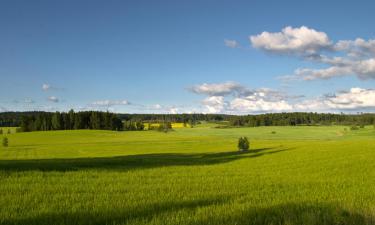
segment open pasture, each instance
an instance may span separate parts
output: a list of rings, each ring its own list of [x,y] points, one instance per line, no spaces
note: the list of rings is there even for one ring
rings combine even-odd
[[[0,224],[26,224],[30,225],[69,224],[97,225],[112,224],[283,224],[375,224],[375,131],[372,126],[354,131],[338,126],[316,126],[237,128],[216,129],[214,124],[203,124],[193,128],[179,128],[167,133],[152,131],[119,132],[86,130],[37,132],[4,134],[9,137],[9,148],[0,147]],[[247,136],[251,143],[249,153],[236,153],[237,139],[241,136]]]

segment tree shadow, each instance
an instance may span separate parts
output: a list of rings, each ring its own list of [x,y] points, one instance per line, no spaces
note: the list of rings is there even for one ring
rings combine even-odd
[[[132,155],[111,157],[95,158],[74,158],[52,159],[38,159],[16,160],[0,160],[0,170],[5,171],[30,171],[34,170],[47,171],[72,171],[88,169],[101,169],[124,170],[142,169],[173,166],[190,166],[209,165],[227,163],[236,160],[247,158],[253,158],[285,151],[291,150],[287,148],[274,150],[274,148],[263,148],[245,152],[239,152],[235,151],[215,153],[206,153],[188,154],[170,153],[148,154]]]
[[[131,224],[136,221],[144,224],[148,224],[148,221],[157,216],[177,212],[181,210],[193,211],[201,207],[207,207],[214,205],[224,204],[224,202],[228,201],[229,197],[225,196],[218,196],[216,197],[193,200],[177,201],[171,201],[167,202],[150,204],[136,207],[122,208],[118,209],[114,208],[106,210],[99,210],[93,211],[84,210],[71,212],[67,208],[65,212],[57,213],[42,213],[37,215],[24,218],[20,217],[9,219],[0,219],[0,225],[74,225],[86,225],[127,224]]]
[[[375,224],[374,217],[367,217],[357,212],[352,212],[336,205],[328,204],[320,204],[288,203],[265,208],[256,208],[240,211],[233,215],[220,217],[216,216],[197,221],[189,224],[193,225],[204,224],[225,224],[248,225],[324,225],[366,225]]]
[[[175,201],[156,203],[138,207],[102,210],[98,209],[94,211],[82,210],[77,212],[71,212],[67,208],[65,212],[57,213],[43,213],[24,218],[20,217],[9,218],[0,220],[0,225],[69,225],[73,224],[78,225],[141,224],[150,224],[148,223],[172,225],[176,224],[197,225],[221,225],[225,224],[248,225],[367,225],[374,224],[375,220],[356,212],[352,212],[336,205],[328,204],[317,204],[289,203],[263,208],[255,208],[245,209],[241,208],[236,212],[230,215],[232,204],[230,196],[218,196],[211,198],[199,199],[195,200]],[[186,214],[186,218],[179,218],[179,220],[173,220],[174,216],[183,210]]]

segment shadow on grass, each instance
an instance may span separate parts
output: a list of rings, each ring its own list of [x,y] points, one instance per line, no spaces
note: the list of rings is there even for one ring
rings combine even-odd
[[[239,211],[233,215],[228,216],[216,216],[204,219],[190,224],[225,224],[248,225],[316,225],[366,225],[375,224],[374,218],[367,217],[359,213],[349,211],[338,206],[326,204],[314,204],[292,203],[287,204],[283,204],[265,208],[257,208],[241,211]]]
[[[133,224],[137,221],[147,225],[151,219],[154,217],[162,215],[167,215],[181,210],[192,211],[197,209],[200,207],[207,207],[211,205],[217,205],[222,204],[228,200],[228,197],[222,196],[221,197],[193,200],[194,201],[189,200],[176,202],[174,201],[162,203],[157,203],[144,206],[143,204],[138,207],[117,209],[115,208],[109,210],[87,211],[82,210],[77,212],[69,212],[69,211],[58,213],[44,213],[24,218],[4,219],[0,219],[0,225],[79,225],[96,225]]]
[[[215,225],[231,224],[242,225],[365,225],[374,224],[374,220],[366,217],[358,213],[351,212],[334,205],[293,203],[278,205],[266,208],[244,209],[240,209],[233,214],[229,214],[231,205],[229,197],[212,198],[189,201],[159,203],[136,208],[103,210],[79,212],[46,213],[24,218],[5,219],[1,220],[0,225],[15,225],[69,225],[73,224],[78,225],[143,224],[162,224]],[[224,209],[228,209],[227,213]]]
[[[273,154],[289,150],[291,149],[287,149],[261,148],[242,153],[233,151],[229,152],[211,153],[189,154],[168,153],[152,154],[131,155],[125,156],[108,157],[98,158],[81,158],[59,159],[39,159],[17,160],[0,160],[0,170],[5,171],[28,171],[32,170],[51,171],[72,171],[86,169],[112,169],[123,170],[142,169],[172,166],[184,166],[207,165],[225,163],[241,159],[259,157],[265,155]]]

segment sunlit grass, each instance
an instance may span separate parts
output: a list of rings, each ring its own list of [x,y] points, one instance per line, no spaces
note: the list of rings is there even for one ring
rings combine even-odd
[[[340,126],[322,127],[271,127],[220,129],[211,128],[213,124],[202,124],[192,128],[180,128],[167,133],[152,131],[119,132],[86,130],[19,133],[7,135],[9,139],[9,147],[0,149],[0,224],[140,224],[374,224],[375,210],[375,133],[372,127],[351,131]],[[239,136],[248,136],[252,152],[239,154],[235,151]]]

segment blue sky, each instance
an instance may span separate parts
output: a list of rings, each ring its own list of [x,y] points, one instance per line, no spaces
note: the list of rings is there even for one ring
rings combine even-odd
[[[375,2],[369,1],[199,1],[5,1],[0,1],[0,111],[47,110],[108,110],[118,112],[143,113],[147,112],[160,113],[192,112],[241,114],[289,111],[354,112],[375,110],[375,40],[375,31],[373,27]]]

